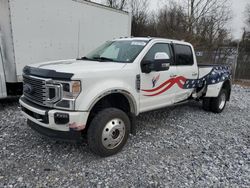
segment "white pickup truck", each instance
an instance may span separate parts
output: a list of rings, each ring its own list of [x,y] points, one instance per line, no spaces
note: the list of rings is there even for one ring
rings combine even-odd
[[[58,139],[78,141],[85,137],[91,150],[101,156],[113,155],[122,149],[126,142],[130,133],[135,134],[136,128],[135,117],[144,112],[182,103],[191,100],[203,101],[203,109],[217,113],[222,112],[230,98],[231,88],[231,71],[228,66],[210,65],[198,66],[192,45],[186,42],[156,38],[123,38],[109,41],[81,59],[76,59],[48,62],[26,66],[23,71],[23,95],[20,99],[20,103],[23,114],[27,117],[29,126],[44,135]]]

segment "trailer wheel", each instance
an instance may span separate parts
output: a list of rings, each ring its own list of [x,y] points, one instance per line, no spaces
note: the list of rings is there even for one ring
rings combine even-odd
[[[203,110],[208,111],[210,111],[211,98],[204,98],[202,102],[202,106]]]
[[[215,113],[220,113],[224,110],[225,106],[226,106],[228,93],[226,89],[222,88],[224,89],[221,89],[221,90],[218,97],[214,98],[211,98],[210,110]]]
[[[108,108],[101,111],[95,116],[90,124],[88,131],[88,136],[87,134],[89,147],[91,151],[100,156],[105,157],[113,155],[119,152],[123,147],[126,143],[130,132],[130,121],[126,113],[118,109],[114,108]]]

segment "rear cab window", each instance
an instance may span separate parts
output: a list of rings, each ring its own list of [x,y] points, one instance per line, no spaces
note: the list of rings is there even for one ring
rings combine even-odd
[[[194,63],[193,52],[191,47],[187,45],[179,44],[175,44],[174,47],[175,51],[176,63],[177,66],[192,66]]]

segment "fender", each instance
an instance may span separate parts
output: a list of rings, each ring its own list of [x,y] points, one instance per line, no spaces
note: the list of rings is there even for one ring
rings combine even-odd
[[[96,97],[95,97],[94,101],[90,106],[88,109],[88,111],[92,111],[91,110],[95,105],[99,101],[106,96],[110,95],[111,94],[115,94],[115,93],[124,95],[128,100],[129,102],[129,104],[131,108],[131,113],[138,115],[136,114],[138,114],[138,110],[136,101],[132,94],[129,92],[125,90],[119,89],[112,89],[114,90],[107,91],[103,93]]]
[[[220,92],[224,82],[222,82],[212,85],[207,85],[207,89],[205,97],[218,97],[218,96]]]
[[[89,112],[98,101],[109,94],[120,93],[125,96],[128,100],[131,108],[131,112],[138,116],[139,110],[139,103],[136,101],[139,101],[139,95],[135,87],[134,88],[135,84],[135,78],[131,77],[124,82],[123,80],[115,79],[117,80],[112,79],[101,81],[103,82],[95,81],[97,82],[91,81],[95,83],[96,84],[91,84],[90,79],[89,82],[85,81],[85,83],[87,87],[85,89],[83,86],[83,90],[79,96],[78,96],[76,104],[76,109],[80,111],[85,111]]]
[[[221,90],[224,86],[225,83],[229,82],[230,86],[230,90],[231,88],[231,80],[229,79],[225,80],[224,82],[220,82],[216,84],[210,85],[207,86],[207,91],[205,97],[218,97]],[[230,92],[229,94],[229,96],[228,101],[230,97]]]
[[[91,112],[95,105],[101,100],[105,97],[112,94],[120,94],[122,95],[128,100],[130,108],[130,113],[128,113],[129,118],[131,122],[131,134],[136,135],[136,118],[135,118],[139,113],[139,111],[137,105],[136,100],[133,95],[129,92],[125,90],[121,89],[115,89],[111,90],[104,92],[98,96],[96,96],[94,100],[90,106],[89,107],[88,112]]]
[[[224,84],[229,83],[228,89],[231,89],[231,80],[232,74],[231,69],[229,66],[223,65],[217,65],[219,66],[214,66],[210,72],[211,73],[209,73],[205,75],[204,72],[201,71],[203,75],[203,77],[199,79],[207,86],[206,93],[205,97],[218,97],[221,90],[224,85]],[[201,68],[200,70],[202,70]]]

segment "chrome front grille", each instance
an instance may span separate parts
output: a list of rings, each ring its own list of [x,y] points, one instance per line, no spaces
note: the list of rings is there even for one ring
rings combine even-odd
[[[47,93],[46,90],[46,81],[47,80],[38,78],[31,76],[23,75],[23,93],[26,98],[31,101],[37,104],[45,106],[46,104]]]

